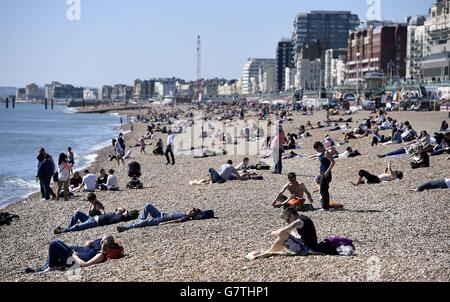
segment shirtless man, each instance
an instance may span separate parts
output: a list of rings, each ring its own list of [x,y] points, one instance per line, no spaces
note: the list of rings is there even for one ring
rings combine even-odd
[[[359,178],[357,182],[358,183],[351,183],[356,187],[360,185],[365,184],[364,178],[366,178],[368,184],[378,184],[382,182],[390,182],[399,179],[399,180],[403,179],[403,173],[399,171],[394,171],[393,172],[391,163],[389,163],[385,173],[378,176],[373,175],[368,172],[364,170],[360,170],[359,173]]]
[[[288,175],[289,183],[283,187],[282,191],[278,194],[276,200],[272,203],[273,207],[277,208],[293,206],[294,207],[301,206],[305,203],[304,194],[306,194],[309,200],[312,204],[314,202],[312,196],[303,183],[299,183],[296,178],[296,173],[289,173]],[[292,194],[288,199],[282,194],[287,190]]]

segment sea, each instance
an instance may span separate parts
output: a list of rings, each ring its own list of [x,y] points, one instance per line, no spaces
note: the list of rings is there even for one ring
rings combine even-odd
[[[40,148],[44,147],[48,153],[52,155],[56,163],[61,152],[67,153],[67,148],[71,147],[75,154],[75,163],[74,170],[80,170],[90,165],[96,158],[97,151],[111,144],[111,139],[117,137],[121,127],[119,114],[87,114],[75,113],[75,109],[60,105],[55,105],[52,111],[49,105],[47,111],[43,104],[31,104],[17,103],[15,109],[11,108],[7,109],[4,103],[0,103],[0,163],[0,210],[40,190],[39,185],[35,178],[37,166],[37,156]]]

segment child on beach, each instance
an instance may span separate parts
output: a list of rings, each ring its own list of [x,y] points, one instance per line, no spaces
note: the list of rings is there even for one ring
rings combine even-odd
[[[146,145],[144,137],[141,137],[140,141],[139,139],[140,150],[140,154],[144,153],[146,156],[147,154],[145,150]]]

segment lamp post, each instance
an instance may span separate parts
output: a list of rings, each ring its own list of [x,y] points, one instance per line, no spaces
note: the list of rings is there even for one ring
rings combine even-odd
[[[359,51],[357,54],[356,52],[357,61],[357,65],[356,67],[357,71],[356,75],[357,85],[356,89],[357,91],[357,106],[361,105],[359,104],[360,100],[359,95],[359,80],[360,70],[359,72],[360,64],[360,58],[361,54]]]

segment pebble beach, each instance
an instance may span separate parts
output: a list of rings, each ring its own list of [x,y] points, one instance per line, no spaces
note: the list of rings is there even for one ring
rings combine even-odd
[[[1,210],[19,215],[20,219],[0,228],[0,282],[66,282],[70,281],[91,282],[123,281],[140,282],[249,282],[314,282],[385,281],[390,282],[431,281],[450,282],[450,190],[437,190],[421,193],[409,191],[432,179],[449,178],[450,164],[446,155],[431,157],[431,168],[412,170],[409,164],[410,156],[378,159],[377,155],[398,149],[399,145],[370,147],[370,137],[352,141],[337,149],[342,153],[348,145],[362,153],[360,157],[337,160],[330,189],[332,199],[344,205],[343,211],[317,211],[305,213],[315,222],[319,240],[335,235],[354,239],[357,255],[353,257],[312,256],[304,257],[279,257],[250,261],[244,258],[250,251],[268,249],[275,238],[270,233],[284,225],[280,218],[281,210],[274,209],[271,204],[283,185],[287,183],[287,174],[294,171],[312,193],[316,186],[314,179],[320,166],[317,161],[298,158],[283,161],[283,175],[274,175],[269,171],[261,171],[265,180],[239,181],[216,184],[192,186],[188,181],[206,178],[210,167],[218,168],[230,158],[236,165],[242,161],[243,156],[220,155],[209,158],[195,159],[191,156],[176,155],[176,166],[165,166],[165,158],[152,155],[153,146],[147,146],[147,155],[139,155],[139,147],[133,147],[132,157],[125,162],[137,161],[142,165],[144,190],[126,190],[128,168],[108,159],[110,148],[102,149],[89,170],[98,174],[99,168],[114,169],[118,177],[121,192],[95,192],[108,212],[120,207],[141,211],[146,203],[152,203],[163,212],[188,211],[193,208],[213,209],[218,219],[132,230],[124,233],[118,233],[115,225],[61,235],[53,235],[54,227],[66,225],[71,214],[78,209],[88,211],[87,193],[78,193],[69,202],[59,201],[41,202],[39,193]],[[109,233],[122,242],[126,252],[126,257],[79,270],[75,273],[69,271],[38,274],[24,274],[25,267],[39,267],[47,257],[49,242],[56,239],[75,245],[83,245],[86,241],[99,238]],[[448,112],[393,112],[388,115],[400,121],[410,121],[416,131],[425,130],[432,134],[438,130],[442,121],[448,119]],[[360,168],[380,175],[388,163],[392,162],[394,169],[404,171],[405,177],[401,181],[376,185],[366,185],[355,188],[349,182],[356,182]],[[324,119],[325,113],[317,112],[313,117],[292,113],[292,121],[283,123],[285,131],[290,132],[309,121],[313,123]],[[314,154],[313,145],[316,141],[323,141],[326,129],[310,130],[312,136],[301,141],[301,149],[294,152],[310,156]],[[147,124],[134,123],[134,131],[126,135],[126,146],[134,146],[146,132]],[[354,127],[371,113],[362,111],[352,115]],[[342,139],[343,135],[340,131],[328,133],[335,139]],[[320,195],[313,195],[316,207],[320,205]],[[250,155],[250,161],[255,164],[262,159]],[[157,133],[156,138],[166,139],[165,135]],[[119,114],[136,114],[130,111]],[[270,158],[263,161],[273,164]]]

